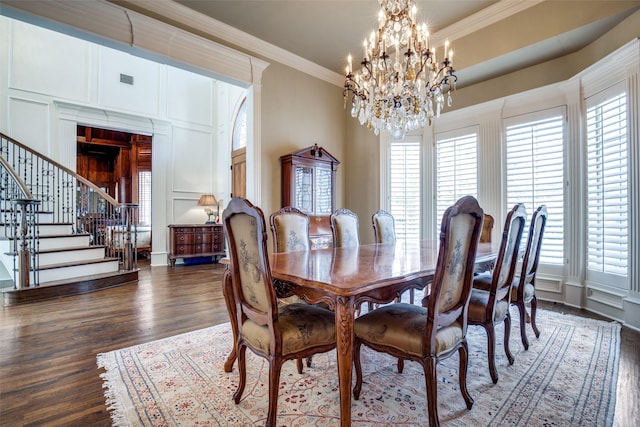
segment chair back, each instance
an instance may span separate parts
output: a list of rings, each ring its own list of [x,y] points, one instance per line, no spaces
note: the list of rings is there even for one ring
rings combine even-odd
[[[310,249],[309,228],[310,220],[307,214],[294,207],[285,207],[271,214],[269,220],[273,238],[273,244],[274,252],[306,251]]]
[[[394,217],[387,211],[380,209],[372,215],[372,222],[374,233],[375,243],[395,243],[396,239]]]
[[[441,225],[440,242],[437,265],[427,305],[428,309],[426,333],[430,339],[424,342],[431,347],[424,354],[433,354],[436,349],[436,331],[457,322],[462,330],[462,337],[466,336],[467,322],[467,313],[472,284],[475,260],[483,216],[483,211],[474,197],[470,196],[464,196],[447,209],[443,215]]]
[[[497,302],[507,297],[507,303],[510,302],[511,287],[517,264],[520,244],[524,229],[526,220],[526,210],[523,203],[517,203],[508,213],[505,222],[499,250],[495,265],[492,274],[492,281],[490,291],[490,298],[494,298]]]
[[[331,227],[333,235],[333,243],[334,247],[354,247],[359,246],[358,221],[358,215],[346,208],[340,208],[331,214],[330,219]]]
[[[488,243],[492,241],[492,231],[495,222],[494,217],[489,214],[485,213],[480,237],[480,243]]]
[[[540,205],[533,214],[531,219],[528,236],[526,250],[524,257],[520,274],[520,279],[521,283],[533,283],[536,275],[539,260],[541,244],[548,215],[546,205]],[[518,291],[523,291],[524,287],[520,287]]]
[[[272,284],[271,272],[267,252],[267,237],[266,226],[262,210],[245,199],[236,197],[232,199],[223,213],[223,220],[224,232],[229,252],[229,266],[231,277],[234,300],[236,308],[239,339],[242,340],[245,334],[244,329],[248,328],[247,333],[253,336],[260,335],[269,338],[269,350],[272,355],[276,350],[276,342],[280,342],[279,329],[276,322],[278,314],[275,290]]]

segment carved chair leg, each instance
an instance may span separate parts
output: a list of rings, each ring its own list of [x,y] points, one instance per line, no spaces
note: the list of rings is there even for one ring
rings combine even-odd
[[[517,305],[519,311],[520,325],[520,329],[521,339],[525,350],[528,350],[529,345],[526,334],[526,322],[525,318],[527,313],[526,312],[526,307],[523,302],[518,302]]]
[[[362,369],[360,355],[361,349],[361,345],[362,345],[361,341],[356,338],[354,345],[354,362],[356,381],[355,385],[353,389],[353,395],[355,400],[358,400],[360,395],[362,384]]]
[[[437,399],[437,382],[438,384],[436,373],[436,357],[428,357],[423,366],[426,384],[427,400],[429,427],[435,427],[439,426],[438,408]]]
[[[483,325],[487,335],[488,362],[490,375],[493,383],[496,384],[499,378],[497,370],[495,363],[495,326],[492,324],[487,325]]]
[[[531,301],[531,324],[536,337],[537,338],[539,338],[540,334],[536,324],[537,299],[535,295],[534,295]]]
[[[281,368],[283,362],[281,358],[275,358],[270,360],[269,375],[269,398],[267,419],[264,427],[277,427],[277,406],[280,377]],[[302,364],[301,359],[297,360]]]
[[[301,359],[296,359],[296,364],[298,373],[301,374],[303,373],[303,360]]]
[[[511,316],[508,312],[504,320],[504,349],[510,365],[514,364],[514,357],[510,350],[509,345],[511,326]]]
[[[223,294],[228,312],[233,335],[233,340],[234,344],[232,350],[224,364],[224,372],[231,372],[233,368],[233,365],[237,357],[235,345],[238,335],[238,329],[235,303],[233,299],[233,291],[230,271],[226,269],[223,276]]]
[[[465,340],[462,345],[459,349],[459,375],[460,389],[468,409],[470,410],[474,404],[474,400],[468,392],[467,383],[468,356],[468,346],[466,340]]]
[[[239,382],[238,387],[236,391],[233,396],[234,401],[237,405],[239,403],[243,393],[246,383],[246,365],[245,360],[246,346],[242,345],[238,351],[238,360]]]

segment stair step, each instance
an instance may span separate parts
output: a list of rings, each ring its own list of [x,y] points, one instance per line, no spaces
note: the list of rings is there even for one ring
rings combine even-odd
[[[71,235],[73,232],[73,223],[38,223],[39,231],[39,236],[42,237],[54,236],[65,235]],[[14,228],[10,228],[6,231],[9,233],[6,237],[13,237]],[[2,227],[6,224],[0,224],[0,227]]]
[[[81,246],[89,246],[91,235],[88,233],[79,233],[77,234],[68,234],[44,236],[40,236],[39,251],[47,250],[62,249]]]
[[[70,262],[60,263],[50,265],[46,266],[40,266],[40,270],[49,270],[70,267],[82,265],[94,264],[98,264],[108,262],[114,262],[112,261],[118,262],[118,258],[110,257],[109,258],[105,257],[106,258],[90,259],[91,260],[77,261],[75,260]]]
[[[71,247],[60,249],[41,250],[38,254],[39,265],[41,269],[50,265],[63,263],[65,261],[71,259],[78,261],[88,261],[97,259],[101,259],[105,257],[105,246],[80,246],[78,247]]]
[[[50,211],[37,211],[36,214],[37,221],[39,224],[46,223],[52,223],[54,215],[54,213]],[[7,213],[11,211],[7,209],[0,209],[0,214]]]
[[[116,273],[119,269],[119,262],[118,258],[104,258],[86,261],[75,261],[71,262],[54,264],[46,266],[39,267],[39,281],[40,285],[55,281],[75,278],[104,273]]]

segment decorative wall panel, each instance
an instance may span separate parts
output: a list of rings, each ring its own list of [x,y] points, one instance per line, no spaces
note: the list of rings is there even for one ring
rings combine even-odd
[[[45,29],[13,20],[11,24],[12,38],[9,83],[10,88],[86,102],[89,100],[89,81],[91,57],[91,45],[81,40]]]
[[[210,78],[173,67],[168,67],[167,74],[167,117],[180,121],[207,126],[213,126],[213,107],[214,103],[213,92],[213,87],[214,81]]]
[[[213,161],[212,146],[212,139],[213,137],[211,132],[204,132],[178,127],[174,127],[172,157],[173,163],[172,167],[173,173],[173,191],[190,192],[199,194],[212,192],[212,165]],[[181,223],[175,217],[173,223]]]
[[[159,79],[161,65],[117,50],[101,47],[99,51],[98,96],[98,104],[110,108],[136,113],[142,115],[159,116],[159,94],[160,90]]]

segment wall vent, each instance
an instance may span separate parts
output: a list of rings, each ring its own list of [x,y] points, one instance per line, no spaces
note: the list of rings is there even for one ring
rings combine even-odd
[[[130,75],[122,74],[121,72],[120,77],[120,82],[126,84],[133,85],[134,83],[134,77]]]

